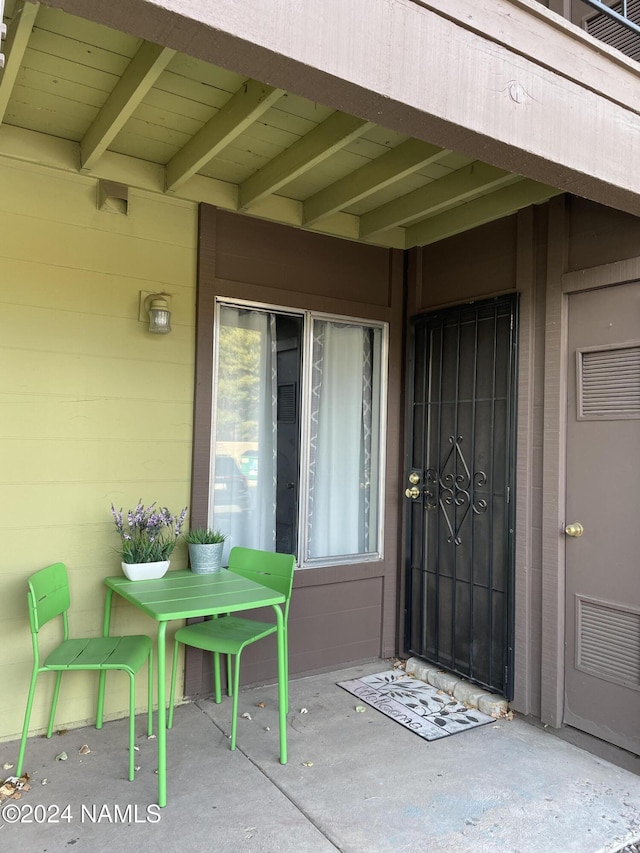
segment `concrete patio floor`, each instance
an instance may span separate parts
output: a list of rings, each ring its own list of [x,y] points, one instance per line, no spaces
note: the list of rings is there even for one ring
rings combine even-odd
[[[31,790],[0,806],[0,849],[34,851],[129,851],[134,848],[168,851],[237,851],[315,853],[417,853],[613,853],[640,837],[640,776],[611,764],[521,719],[502,720],[433,742],[426,742],[372,708],[356,713],[357,699],[337,686],[335,682],[391,668],[388,661],[375,661],[343,670],[291,681],[288,722],[289,763],[279,765],[275,686],[242,690],[239,711],[252,717],[238,719],[238,750],[228,750],[230,702],[200,701],[178,707],[173,730],[168,733],[168,806],[157,809],[156,740],[146,738],[144,716],[137,717],[139,770],[133,783],[127,782],[126,720],[107,723],[101,732],[87,726],[50,739],[30,738],[24,767],[31,777]],[[0,743],[0,767],[17,759],[17,742]],[[55,760],[64,749],[69,760]],[[92,752],[78,754],[85,743]]]

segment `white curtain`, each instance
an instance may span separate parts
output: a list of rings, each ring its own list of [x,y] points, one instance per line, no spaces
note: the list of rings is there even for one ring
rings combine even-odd
[[[220,313],[216,399],[216,434],[212,502],[211,525],[228,534],[224,555],[225,563],[229,549],[235,545],[275,551],[275,540],[277,422],[277,384],[275,314],[222,305]],[[257,458],[257,464],[246,465],[247,453]]]
[[[307,558],[334,557],[362,553],[367,550],[369,521],[369,486],[371,446],[371,351],[369,331],[359,326],[315,320],[313,338],[312,400],[310,446],[309,499],[307,534]]]

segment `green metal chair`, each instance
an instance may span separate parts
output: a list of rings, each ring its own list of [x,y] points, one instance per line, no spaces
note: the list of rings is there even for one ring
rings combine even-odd
[[[122,670],[130,676],[129,724],[129,781],[134,780],[135,675],[147,661],[148,665],[148,735],[152,734],[153,685],[152,642],[148,636],[140,635],[69,639],[68,617],[67,613],[70,603],[67,570],[63,563],[55,563],[35,573],[29,578],[28,605],[34,659],[16,771],[17,777],[22,774],[28,731],[38,675],[43,672],[57,672],[47,732],[47,739],[52,736],[55,715],[63,672],[89,670],[104,672],[111,670]],[[44,625],[58,616],[62,617],[63,641],[47,655],[44,663],[40,663],[39,632]],[[98,690],[96,729],[102,728],[104,705],[104,683]]]
[[[213,653],[215,696],[216,703],[220,703],[220,654],[227,654],[227,692],[233,699],[230,748],[236,748],[240,662],[241,653],[246,646],[277,632],[277,624],[231,615],[224,616],[186,626],[176,631],[174,649],[169,707],[168,728],[172,728],[173,721],[175,685],[179,647],[180,643]],[[289,609],[296,559],[294,555],[264,551],[236,546],[231,549],[228,568],[236,573],[283,594],[286,598],[283,615],[285,644],[284,670],[285,674],[285,710],[288,710],[288,641],[287,630]]]

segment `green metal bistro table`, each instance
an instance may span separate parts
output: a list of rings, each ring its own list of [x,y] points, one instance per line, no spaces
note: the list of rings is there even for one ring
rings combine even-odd
[[[167,800],[166,757],[166,630],[168,621],[207,616],[211,616],[269,606],[274,607],[277,623],[278,678],[280,762],[286,765],[286,695],[285,636],[283,615],[281,606],[285,601],[284,595],[264,587],[227,569],[216,573],[200,575],[187,570],[171,571],[162,578],[153,580],[131,581],[123,576],[106,577],[107,590],[104,613],[103,636],[109,636],[112,602],[114,592],[158,622],[157,634],[158,754],[158,806],[165,807]],[[101,672],[99,691],[104,691],[104,678]]]

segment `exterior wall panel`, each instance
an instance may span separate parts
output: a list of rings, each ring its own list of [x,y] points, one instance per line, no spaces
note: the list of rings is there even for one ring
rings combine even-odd
[[[422,272],[415,284],[415,292],[409,296],[410,310],[412,314],[487,296],[500,294],[514,289],[517,254],[517,218],[514,216],[491,223],[483,227],[415,251],[420,258]]]
[[[383,578],[373,577],[329,586],[298,589],[290,617],[290,636],[291,663],[299,673],[327,668],[328,647],[331,649],[331,666],[346,665],[350,662],[380,656],[380,630],[382,622]]]
[[[276,230],[275,234],[289,236],[274,240],[274,228],[272,223],[256,219],[252,220],[249,247],[246,235],[247,226],[245,218],[230,216],[219,216],[216,258],[216,278],[231,283],[269,290],[281,290],[302,296],[359,303],[366,307],[367,317],[374,305],[387,310],[391,307],[392,295],[389,284],[389,250],[382,248],[345,241],[300,230]],[[287,239],[291,239],[291,248],[287,248]],[[301,259],[308,259],[303,269]]]
[[[68,565],[72,600],[69,625],[74,634],[100,635],[106,576],[121,572],[109,505],[133,507],[139,498],[178,510],[188,503],[191,458],[193,342],[197,212],[194,205],[131,190],[128,215],[96,209],[96,180],[86,176],[66,175],[34,165],[0,160],[0,302],[2,358],[0,440],[1,529],[5,555],[1,567],[0,619],[4,649],[0,665],[0,741],[19,737],[32,663],[26,596],[27,576],[58,559]],[[56,721],[58,727],[73,727],[95,719],[95,680],[91,674],[75,673],[64,677]],[[168,336],[151,336],[138,318],[139,290],[172,292],[173,332]],[[114,604],[113,631],[153,633],[155,626],[123,602]],[[128,705],[128,679],[114,676],[106,692],[107,718],[124,716]],[[53,681],[43,677],[39,683],[32,719],[33,733],[45,729]],[[180,547],[172,560],[175,567],[186,566],[186,550]],[[140,679],[138,708],[146,708],[145,679]],[[43,649],[58,641],[54,631],[44,631]]]
[[[572,272],[620,262],[640,255],[640,218],[572,196],[567,198],[568,236],[566,272]]]
[[[518,516],[516,534],[516,692],[513,708],[556,726],[562,724],[564,621],[564,540],[558,535],[564,520],[564,378],[566,374],[563,293],[586,288],[603,287],[640,278],[640,219],[571,195],[429,247],[410,252],[408,305],[410,315],[515,289],[521,293],[517,478]]]
[[[320,235],[202,206],[200,216],[200,241],[196,385],[198,389],[195,411],[194,468],[192,504],[198,524],[206,522],[210,444],[214,301],[217,296],[298,309],[314,310],[389,322],[389,356],[384,558],[381,562],[304,569],[297,571],[292,602],[290,644],[292,674],[341,665],[365,657],[394,655],[396,648],[396,593],[399,538],[398,522],[403,320],[403,253]],[[210,665],[196,649],[187,651],[185,692],[190,696],[212,690]],[[271,671],[259,657],[265,653],[257,648],[246,649],[242,675],[246,683],[268,679]]]
[[[546,221],[543,208],[534,208],[411,253],[408,301],[410,315],[517,290],[521,295],[518,406],[518,434],[516,467],[517,515],[516,546],[516,604],[515,695],[513,706],[524,713],[539,713],[540,695],[540,680],[541,516],[542,503],[541,408],[543,389],[540,348],[543,344],[544,324],[544,240]]]

